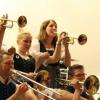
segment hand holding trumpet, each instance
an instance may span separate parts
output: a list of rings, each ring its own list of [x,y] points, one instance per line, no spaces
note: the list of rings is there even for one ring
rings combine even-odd
[[[23,95],[28,89],[27,83],[26,82],[24,83],[20,83],[22,84],[18,85],[15,93],[17,96]]]
[[[76,90],[80,92],[81,92],[81,86],[78,79],[73,79],[70,84],[70,85],[74,87],[75,89]]]
[[[25,16],[20,16],[17,21],[11,20],[8,19],[8,15],[6,14],[5,16],[4,14],[0,20],[0,25],[3,26],[7,27],[8,28],[12,28],[13,27],[13,23],[17,23],[20,28],[22,28],[26,26],[27,22],[27,20]],[[8,23],[6,22],[11,22],[11,24],[9,25],[5,25]]]
[[[27,78],[28,76],[29,78],[34,80],[37,75],[37,73],[30,72],[27,74]]]
[[[59,36],[58,38],[58,42],[66,41],[67,37],[68,38],[67,34],[62,32]]]
[[[67,47],[68,47],[68,43],[70,40],[68,36],[68,33],[64,32],[61,32],[60,36],[65,36],[65,39],[62,41],[64,46]]]
[[[0,26],[6,25],[7,24],[8,14],[4,15],[3,15],[0,22]]]
[[[79,38],[74,37],[70,37],[69,38],[68,33],[64,32],[61,32],[59,40],[61,42],[63,39],[63,44],[64,46],[68,46],[68,44],[74,44],[75,40],[77,40],[80,45],[84,45],[87,41],[87,36],[85,34],[81,34],[77,37]]]

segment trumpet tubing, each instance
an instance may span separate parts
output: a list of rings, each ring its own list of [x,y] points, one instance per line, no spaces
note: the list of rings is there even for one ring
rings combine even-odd
[[[84,88],[89,95],[94,95],[96,92],[97,94],[97,92],[99,88],[100,82],[99,84],[99,80],[95,75],[91,75],[87,77],[85,81],[81,81],[78,83],[82,86],[84,86]],[[62,85],[70,85],[72,81],[72,80],[58,79],[59,83]]]
[[[70,44],[74,44],[74,41],[77,40],[80,45],[84,45],[87,41],[87,36],[85,34],[81,34],[77,37],[79,38],[73,37],[69,37],[69,39],[68,43]]]
[[[13,23],[17,23],[20,28],[24,27],[27,23],[27,20],[25,16],[20,16],[17,21],[7,19],[1,18],[0,20],[3,21],[11,22],[11,25],[2,25],[8,28],[12,28],[13,27]]]
[[[12,69],[11,71],[12,75],[11,78],[15,80],[18,80],[19,83],[23,83],[19,81],[21,80],[16,79],[17,76],[19,78],[20,77],[33,83],[44,88],[44,89],[48,89],[48,90],[61,96],[61,97],[63,96],[59,93],[41,84],[31,79],[24,75],[22,75],[26,73],[16,70]],[[36,89],[31,87],[31,89],[49,98],[52,100],[56,100],[55,99],[41,92],[42,91],[36,90]]]

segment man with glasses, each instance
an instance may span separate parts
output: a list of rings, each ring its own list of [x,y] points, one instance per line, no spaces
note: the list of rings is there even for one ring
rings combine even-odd
[[[72,84],[74,84],[74,82],[78,81],[76,82],[80,81],[84,81],[85,80],[85,76],[86,74],[85,73],[84,66],[79,64],[75,64],[71,66],[70,65],[68,72],[68,80],[72,80],[71,84],[66,87],[67,91],[72,92],[70,93],[74,93],[75,89],[75,85],[73,85]],[[81,94],[79,94],[83,97],[88,99],[89,100],[94,100],[93,97],[86,93],[87,92],[83,89],[84,90],[79,89],[81,90]],[[83,88],[81,86],[78,88]]]

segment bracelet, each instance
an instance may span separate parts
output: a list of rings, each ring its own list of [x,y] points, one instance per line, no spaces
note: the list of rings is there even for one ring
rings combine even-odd
[[[61,45],[61,42],[57,41],[56,44],[57,45]]]

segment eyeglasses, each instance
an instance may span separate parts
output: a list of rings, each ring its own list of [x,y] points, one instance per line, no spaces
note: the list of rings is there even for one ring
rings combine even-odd
[[[80,77],[88,75],[85,73],[81,73],[83,74],[78,74],[72,76]]]

